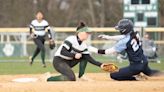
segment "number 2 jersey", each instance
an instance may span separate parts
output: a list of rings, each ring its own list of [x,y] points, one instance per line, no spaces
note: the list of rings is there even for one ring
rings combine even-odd
[[[135,33],[135,37],[133,37],[129,34],[126,35],[123,39],[119,40],[115,46],[114,45],[114,49],[118,52],[122,52],[124,50],[127,52],[128,56],[130,62],[136,62],[145,61],[146,59],[143,53],[142,45],[140,39],[139,34],[137,33]]]

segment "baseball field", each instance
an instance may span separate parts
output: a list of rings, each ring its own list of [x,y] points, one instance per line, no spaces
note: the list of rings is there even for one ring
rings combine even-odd
[[[47,62],[47,68],[42,67],[40,62],[35,62],[33,66],[29,66],[28,60],[27,63],[25,58],[21,58],[26,61],[24,62],[15,62],[17,61],[11,62],[1,62],[0,65],[0,92],[147,92],[164,92],[164,76],[148,77],[148,80],[134,81],[115,81],[110,78],[109,73],[107,73],[103,71],[99,68],[93,65],[89,64],[88,65],[86,69],[86,72],[83,79],[79,79],[75,82],[46,82],[45,80],[50,74],[45,72],[50,72],[52,76],[53,75],[58,75],[58,73],[54,70],[52,65],[51,62]],[[151,68],[154,68],[163,71],[164,69],[164,62],[159,63],[161,64],[155,63],[150,63]],[[119,67],[123,67],[128,65],[128,64],[127,60],[122,63],[114,62],[110,61],[113,63],[116,63]],[[30,81],[15,81],[13,80],[20,79],[28,79],[26,78],[32,79],[36,79],[35,80],[28,82]],[[99,60],[105,62],[109,62],[108,58],[96,58]],[[78,65],[72,69],[76,72],[76,76],[78,73]]]

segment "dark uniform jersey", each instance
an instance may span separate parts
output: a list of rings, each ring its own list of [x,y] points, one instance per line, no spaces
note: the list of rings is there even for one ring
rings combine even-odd
[[[134,35],[136,35],[136,39],[131,36],[129,35],[131,34],[127,34],[123,39],[119,40],[115,46],[114,47],[117,52],[122,52],[123,50],[127,50],[126,51],[128,55],[129,61],[132,62],[137,62],[146,61],[146,59],[143,53],[142,46],[140,39],[140,37],[138,33],[136,34]],[[138,42],[137,40],[138,38]]]
[[[139,39],[139,34],[136,34],[137,39],[136,37],[136,39],[132,37],[130,37],[130,38],[126,45],[127,46],[126,51],[128,55],[129,61],[132,62],[140,62],[144,60],[145,61],[144,59],[145,57],[143,53],[143,52],[140,40]],[[137,40],[138,38],[138,42]]]

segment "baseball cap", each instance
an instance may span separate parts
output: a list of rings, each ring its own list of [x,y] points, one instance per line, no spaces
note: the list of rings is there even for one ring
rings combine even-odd
[[[82,27],[84,28],[80,28],[80,29],[76,31],[79,32],[84,32],[91,33],[93,31],[91,30],[87,27]]]

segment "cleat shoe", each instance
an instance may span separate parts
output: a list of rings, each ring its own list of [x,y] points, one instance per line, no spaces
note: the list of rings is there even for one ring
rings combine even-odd
[[[135,76],[136,80],[141,81],[148,80],[148,76],[142,73],[139,74]]]
[[[84,81],[93,82],[94,80],[88,77],[84,76],[80,77],[82,78],[77,78],[77,81]]]
[[[30,55],[29,60],[29,64],[31,67],[33,63],[32,58]]]

